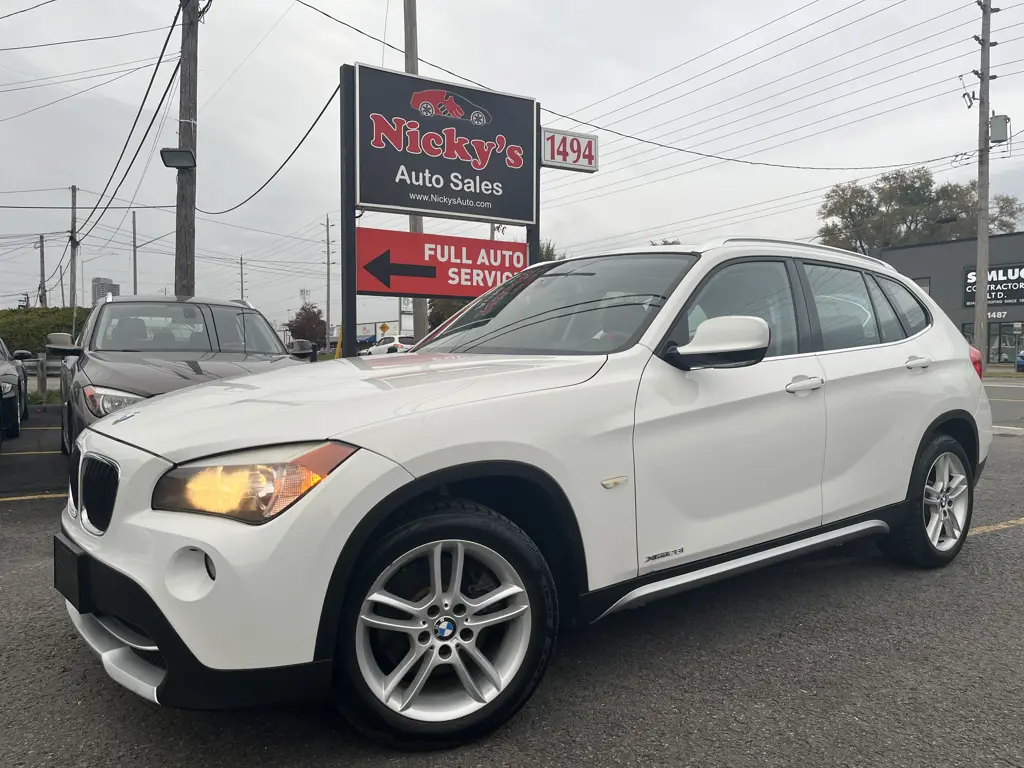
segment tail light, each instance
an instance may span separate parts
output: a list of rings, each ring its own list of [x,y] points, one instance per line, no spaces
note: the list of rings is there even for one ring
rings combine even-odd
[[[981,379],[983,375],[982,364],[982,356],[979,350],[972,346],[970,346],[970,358],[973,366],[979,377]]]

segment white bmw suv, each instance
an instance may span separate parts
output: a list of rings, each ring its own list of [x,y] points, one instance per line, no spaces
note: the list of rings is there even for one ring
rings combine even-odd
[[[330,698],[356,727],[378,741],[410,748],[442,748],[480,737],[508,720],[531,697],[550,661],[558,631],[740,572],[861,537],[873,537],[890,557],[924,569],[946,566],[960,553],[971,522],[973,494],[991,444],[991,411],[979,375],[981,359],[929,296],[881,261],[836,249],[743,237],[536,264],[466,307],[407,354],[343,360],[206,384],[129,407],[89,426],[73,447],[70,494],[54,544],[54,578],[74,625],[115,681],[152,702],[179,708],[213,709],[312,697]]]

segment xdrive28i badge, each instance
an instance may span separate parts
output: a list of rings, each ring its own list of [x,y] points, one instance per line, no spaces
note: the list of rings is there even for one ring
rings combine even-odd
[[[537,151],[537,106],[535,100],[437,81],[365,65],[356,65],[356,207],[521,224],[534,224],[538,166]]]

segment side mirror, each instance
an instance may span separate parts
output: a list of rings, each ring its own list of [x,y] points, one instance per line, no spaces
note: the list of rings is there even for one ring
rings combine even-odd
[[[79,357],[83,352],[83,348],[72,345],[61,345],[51,344],[47,343],[46,349],[49,354],[60,357]]]
[[[670,348],[665,355],[665,360],[673,366],[686,371],[702,368],[730,368],[751,366],[762,361],[770,344],[770,328],[763,319],[749,316],[723,316],[706,320],[699,325],[692,341],[687,345]]]
[[[21,361],[25,361],[34,359],[35,357],[32,353],[26,350],[16,350],[13,354],[14,359]]]
[[[46,342],[47,346],[52,345],[62,347],[69,347],[74,346],[72,335],[68,333],[51,333],[47,335]]]

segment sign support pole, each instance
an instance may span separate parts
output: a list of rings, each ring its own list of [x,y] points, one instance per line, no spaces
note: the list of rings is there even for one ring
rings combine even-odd
[[[355,85],[354,66],[342,65],[340,72],[340,127],[341,143],[340,147],[341,187],[340,191],[341,213],[339,228],[339,244],[342,279],[341,298],[341,339],[342,357],[356,357],[358,352],[357,335],[356,241],[355,180],[356,149],[355,144]]]
[[[536,180],[534,196],[534,224],[526,228],[527,252],[528,264],[532,265],[540,261],[541,251],[540,222],[540,193],[541,189],[540,162],[542,143],[541,109],[539,101],[535,104],[536,124],[536,141],[537,155],[535,159],[536,167]]]

